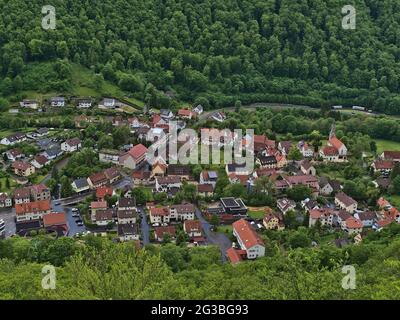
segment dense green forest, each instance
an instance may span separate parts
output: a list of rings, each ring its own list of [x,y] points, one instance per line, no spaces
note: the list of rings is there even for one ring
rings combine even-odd
[[[167,244],[157,247],[151,245],[138,251],[131,243],[116,244],[104,238],[90,236],[78,241],[68,238],[53,239],[46,236],[37,236],[30,240],[18,237],[0,241],[0,299],[400,299],[400,252],[399,225],[394,224],[380,233],[372,233],[364,239],[363,244],[339,249],[331,245],[324,245],[318,248],[302,247],[286,250],[271,236],[267,243],[267,256],[252,262],[244,262],[235,266],[221,262],[218,247],[199,247],[190,249],[172,244]],[[50,263],[56,267],[56,290],[43,290],[41,286],[43,266]],[[346,290],[342,289],[342,279],[347,275],[341,272],[344,265],[353,265],[356,270],[356,290]],[[297,233],[303,231],[291,231]]]
[[[392,114],[400,114],[400,38],[398,34],[400,19],[400,2],[392,0],[338,0],[160,0],[55,0],[51,3],[56,9],[57,24],[55,30],[41,29],[42,7],[48,1],[0,0],[0,91],[10,103],[16,101],[31,90],[69,93],[72,79],[71,63],[76,63],[93,70],[96,75],[92,80],[99,88],[104,80],[117,84],[122,90],[155,106],[167,106],[170,102],[161,92],[174,91],[178,99],[188,101],[200,101],[207,107],[232,105],[238,100],[247,103],[260,101],[303,104],[318,106],[340,103],[346,105],[358,104],[370,107],[377,111]],[[357,11],[356,30],[342,30],[342,6],[353,4]],[[8,104],[3,98],[2,105]]]

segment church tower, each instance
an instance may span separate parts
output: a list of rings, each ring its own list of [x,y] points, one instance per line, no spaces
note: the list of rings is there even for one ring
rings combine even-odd
[[[331,127],[330,135],[329,136],[329,140],[333,138],[334,137],[336,137],[336,126],[334,122]]]

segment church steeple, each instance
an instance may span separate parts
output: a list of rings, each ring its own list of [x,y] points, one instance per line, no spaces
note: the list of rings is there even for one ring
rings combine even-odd
[[[333,139],[331,138],[336,137],[336,125],[334,122],[331,127],[330,136],[329,134],[329,139]]]

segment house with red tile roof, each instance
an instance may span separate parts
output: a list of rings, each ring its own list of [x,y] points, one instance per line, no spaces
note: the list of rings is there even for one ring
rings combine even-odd
[[[320,157],[322,157],[323,160],[329,162],[339,162],[339,155],[338,151],[335,147],[331,146],[326,146],[322,148],[319,153]]]
[[[380,174],[388,176],[393,169],[395,165],[395,162],[392,160],[377,160],[373,162],[371,166],[373,168],[374,172],[375,173],[379,172]]]
[[[105,185],[109,183],[109,181],[104,172],[99,172],[90,176],[87,180],[87,181],[89,185],[92,189],[98,188]]]
[[[169,223],[170,221],[170,216],[169,212],[168,207],[151,207],[149,211],[150,222],[151,224],[160,223]]]
[[[195,115],[191,110],[187,109],[180,109],[178,112],[178,117],[179,117],[183,119],[190,119],[188,120],[192,119]]]
[[[107,196],[111,197],[113,194],[113,187],[103,186],[96,189],[96,197],[98,200],[99,201],[104,201],[105,197]]]
[[[252,227],[249,222],[243,219],[240,219],[232,224],[233,230],[233,234],[237,239],[239,245],[241,249],[246,251],[246,259],[255,259],[259,257],[263,257],[265,254],[265,247],[263,242],[260,237]]]
[[[165,236],[168,235],[171,239],[175,239],[176,237],[176,230],[175,226],[160,226],[158,227],[154,227],[154,237],[156,241],[161,242],[163,241]]]
[[[323,226],[325,225],[332,226],[335,216],[334,211],[331,209],[327,208],[323,208],[321,209],[314,209],[310,211],[309,216],[309,226],[310,228],[315,225],[317,221],[320,221],[322,227]]]
[[[381,154],[380,158],[384,160],[391,160],[396,162],[400,162],[400,151],[385,151]]]
[[[94,221],[95,221],[96,213],[99,211],[106,210],[108,207],[108,205],[106,201],[93,201],[90,206],[91,212],[91,220]]]
[[[26,203],[16,204],[15,206],[16,216],[17,222],[41,219],[44,215],[50,213],[51,209],[51,205],[49,200],[41,200],[43,201],[38,201]]]
[[[201,196],[206,197],[213,196],[214,192],[214,189],[212,184],[198,184],[197,187],[197,193]]]
[[[200,221],[198,220],[186,220],[185,222],[184,220],[183,229],[184,231],[191,239],[197,237],[202,237],[202,226]]]
[[[347,232],[348,232],[349,235],[358,234],[362,233],[363,225],[362,221],[354,217],[351,217],[347,219],[342,224],[342,229]]]
[[[62,234],[67,235],[69,230],[68,225],[67,219],[65,213],[61,212],[52,212],[54,213],[50,213],[43,216],[43,226],[48,230],[60,232],[62,232]]]
[[[24,157],[24,155],[21,151],[20,149],[16,148],[9,150],[6,153],[7,158],[11,161],[15,161]]]
[[[140,144],[138,144],[131,148],[127,153],[120,157],[120,165],[130,169],[135,169],[138,165],[144,161],[148,150],[144,145]]]
[[[14,169],[14,173],[19,176],[26,177],[28,177],[35,173],[35,167],[30,164],[30,163],[19,161],[14,161],[12,164],[12,168]]]

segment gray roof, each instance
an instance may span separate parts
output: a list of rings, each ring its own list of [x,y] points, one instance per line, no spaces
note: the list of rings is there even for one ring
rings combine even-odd
[[[74,181],[75,186],[79,189],[89,186],[86,178],[81,178]]]

